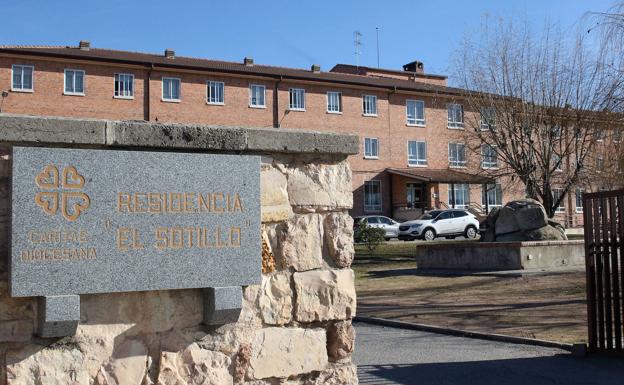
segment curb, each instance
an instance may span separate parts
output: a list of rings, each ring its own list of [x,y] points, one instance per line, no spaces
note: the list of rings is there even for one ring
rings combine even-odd
[[[488,340],[501,342],[556,348],[568,351],[577,356],[584,356],[586,353],[586,344],[569,344],[551,341],[521,337],[510,336],[498,334],[468,331],[457,329],[423,324],[406,322],[373,317],[357,316],[352,320],[359,322],[391,327],[423,331],[456,336]]]

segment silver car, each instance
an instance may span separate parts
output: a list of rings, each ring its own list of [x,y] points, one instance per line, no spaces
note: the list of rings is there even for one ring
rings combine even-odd
[[[354,217],[354,232],[357,233],[356,229],[360,226],[367,225],[373,227],[380,228],[385,230],[385,240],[389,240],[392,238],[397,238],[399,231],[399,222],[385,216],[373,215],[364,216]]]

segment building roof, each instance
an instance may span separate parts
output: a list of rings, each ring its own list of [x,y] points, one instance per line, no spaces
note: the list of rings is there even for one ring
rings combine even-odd
[[[312,81],[336,83],[345,85],[381,88],[391,91],[405,91],[433,93],[455,96],[461,96],[466,92],[462,89],[393,78],[374,77],[335,72],[315,72],[310,70],[252,64],[248,65],[240,63],[176,56],[172,58],[168,58],[163,55],[97,48],[81,49],[77,47],[7,46],[0,46],[0,54],[26,55],[30,56],[94,61],[99,62],[111,62],[154,67],[240,74],[244,75],[263,76],[279,79]]]
[[[392,174],[400,175],[406,177],[415,179],[420,181],[442,183],[459,183],[475,184],[494,183],[494,179],[486,176],[472,174],[451,169],[439,169],[417,168],[406,168],[402,169],[394,168],[388,168],[385,170]]]
[[[426,73],[419,73],[410,71],[400,70],[395,70],[363,66],[356,66],[348,64],[337,64],[329,71],[332,72],[354,74],[365,75],[369,72],[376,72],[400,75],[405,76],[413,76],[427,78],[434,78],[442,80],[449,78],[443,75]]]

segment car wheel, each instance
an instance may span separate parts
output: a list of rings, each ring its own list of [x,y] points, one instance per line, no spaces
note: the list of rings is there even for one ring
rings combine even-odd
[[[431,241],[435,239],[435,233],[433,229],[426,229],[423,234],[423,236],[424,240],[429,241]]]
[[[391,238],[387,237],[384,238],[384,239],[386,242],[391,240]]]
[[[465,231],[465,237],[469,239],[471,239],[476,238],[477,234],[477,231],[475,227],[473,226],[469,226]]]

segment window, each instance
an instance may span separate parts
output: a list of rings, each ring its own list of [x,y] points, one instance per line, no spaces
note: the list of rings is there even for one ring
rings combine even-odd
[[[459,104],[449,104],[448,107],[448,128],[457,129],[464,129],[464,117],[463,106]]]
[[[327,112],[330,113],[342,113],[341,93],[339,92],[327,92]]]
[[[207,84],[207,103],[211,104],[224,105],[224,83],[219,81],[209,81]]]
[[[561,139],[562,135],[562,130],[561,126],[557,125],[551,127],[551,134],[553,138],[554,139],[559,140],[557,139]]]
[[[494,184],[488,184],[482,187],[482,205],[485,210],[486,204],[490,210],[493,207],[501,207],[503,199],[502,187],[500,183]]]
[[[596,128],[594,132],[594,137],[596,141],[602,142],[604,139],[604,130],[597,128]]]
[[[561,158],[559,155],[555,154],[553,154],[552,162],[552,166],[556,169],[554,170],[559,172],[562,171],[562,163]]]
[[[427,153],[426,142],[422,141],[408,141],[408,165],[413,166],[427,166]]]
[[[484,144],[482,147],[482,168],[485,169],[497,168],[498,166],[497,152],[495,146]]]
[[[363,115],[368,116],[377,116],[377,97],[373,95],[364,95],[363,98]]]
[[[553,189],[553,203],[554,203],[560,198],[563,193],[563,189]],[[565,212],[565,199],[562,199],[555,211],[558,212]]]
[[[604,159],[601,155],[600,157],[597,157],[596,162],[596,171],[598,172],[602,172],[604,169]]]
[[[261,85],[251,84],[250,87],[250,98],[249,103],[250,107],[259,108],[266,108],[265,101],[265,86]]]
[[[495,108],[493,107],[485,107],[481,109],[481,123],[480,121],[481,130],[484,131],[494,130],[495,128]]]
[[[576,201],[575,207],[575,211],[578,213],[582,213],[583,211],[583,198],[582,200],[583,191],[580,189],[576,189],[575,194],[575,203]]]
[[[303,89],[291,88],[289,92],[289,109],[294,110],[305,111],[305,90]]]
[[[620,143],[622,140],[622,128],[618,128],[614,130],[613,137],[613,142],[618,143]]]
[[[449,206],[453,207],[453,203],[455,208],[465,208],[468,204],[470,200],[470,192],[468,184],[457,184],[453,185],[449,184],[448,187],[448,202]]]
[[[33,76],[34,68],[33,66],[17,65],[12,65],[12,85],[11,89],[14,91],[33,91]]]
[[[128,98],[130,99],[134,97],[134,74],[124,74],[120,73],[114,75],[114,97],[119,98]]]
[[[422,126],[426,125],[425,124],[424,105],[424,101],[418,100],[406,100],[406,107],[407,125]]]
[[[71,95],[84,95],[84,77],[85,71],[81,70],[77,70],[65,69],[65,89],[64,93]]]
[[[466,167],[466,155],[465,144],[461,143],[448,143],[448,149],[449,165],[452,167]]]
[[[364,140],[365,154],[365,158],[370,159],[378,159],[378,139],[376,138],[365,138]]]
[[[381,182],[376,180],[366,181],[364,184],[364,211],[381,211],[382,207],[381,196]]]
[[[176,78],[170,78],[162,77],[162,101],[180,101],[180,79]]]
[[[369,217],[366,219],[366,223],[369,224],[376,224],[380,223],[379,218],[380,217]]]

